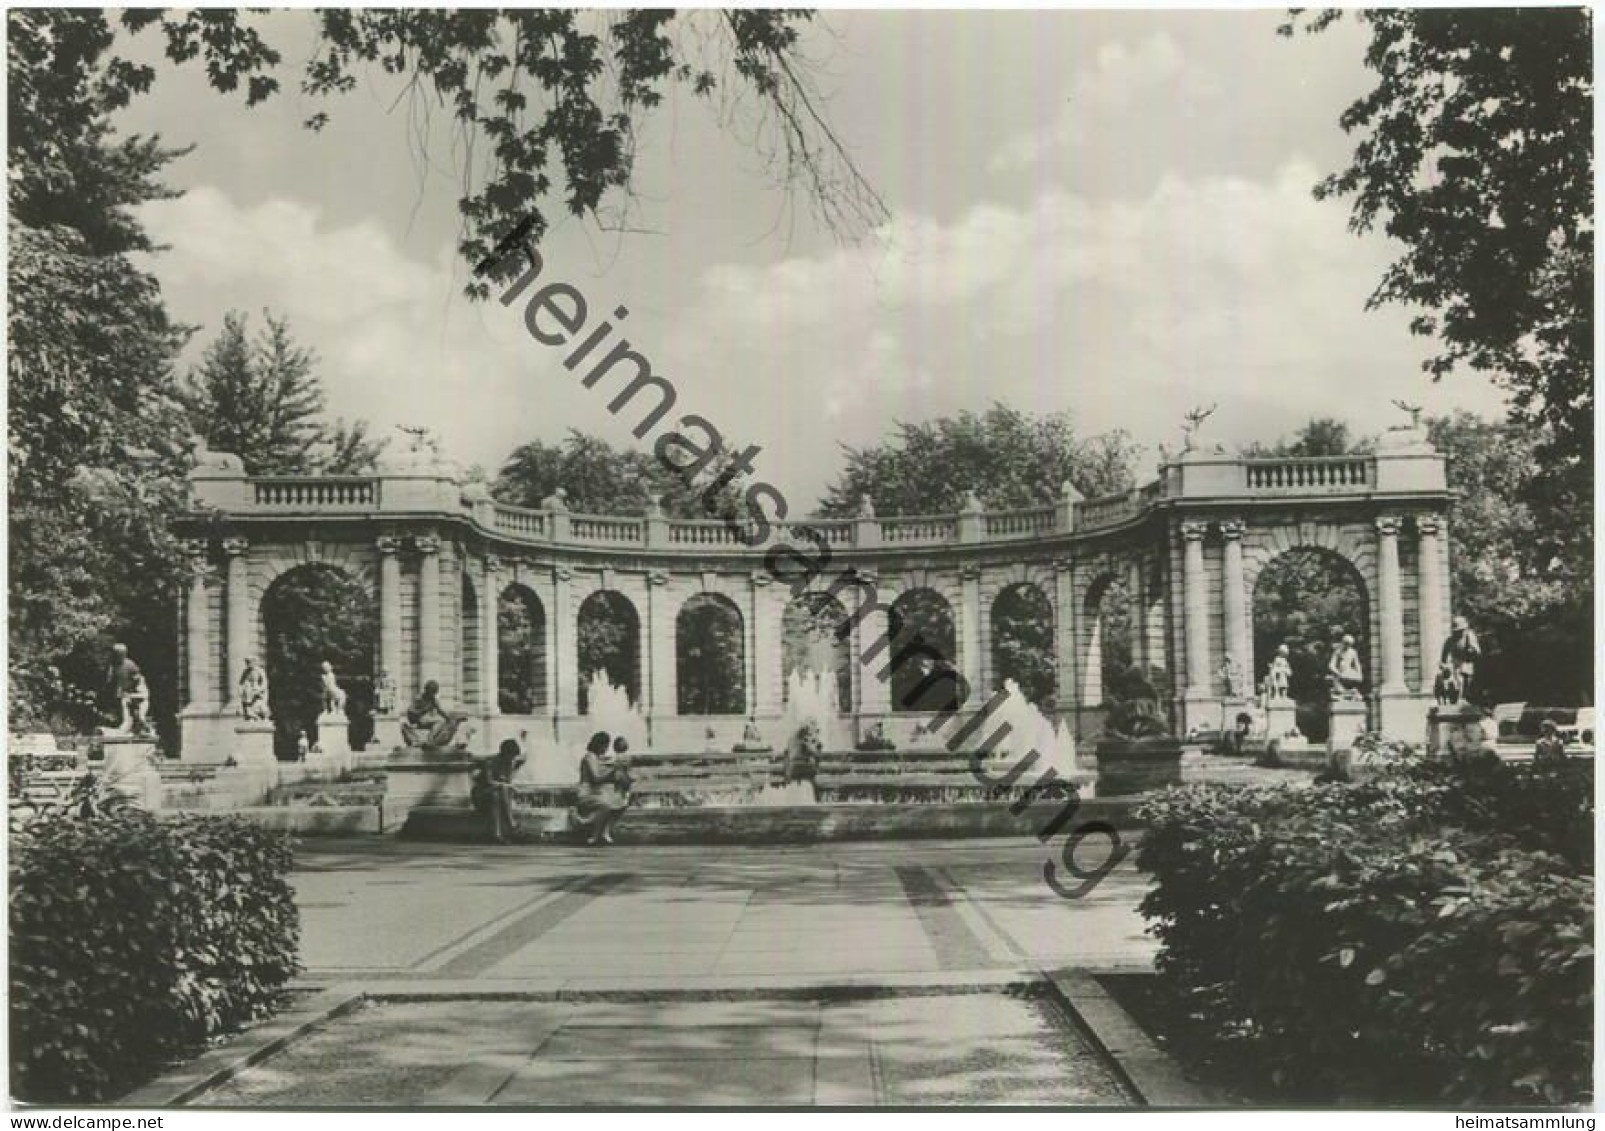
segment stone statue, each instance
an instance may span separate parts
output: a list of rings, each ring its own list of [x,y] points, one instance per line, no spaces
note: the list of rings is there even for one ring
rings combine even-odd
[[[1363,681],[1363,669],[1353,636],[1345,633],[1332,652],[1328,666],[1331,689],[1331,697],[1334,701],[1343,700],[1355,700],[1360,698],[1360,688]]]
[[[1231,698],[1243,698],[1245,694],[1243,684],[1244,675],[1243,670],[1235,654],[1228,653],[1225,657],[1219,671],[1225,686],[1227,696]]]
[[[246,657],[238,686],[241,716],[248,721],[263,721],[269,718],[268,698],[269,694],[269,683],[265,670],[257,665],[254,657]]]
[[[396,708],[396,684],[394,678],[385,670],[381,669],[376,678],[374,686],[375,694],[375,711],[380,714],[392,714]]]
[[[874,518],[876,514],[875,508],[872,500],[870,496],[866,494],[859,497],[858,517],[863,518]]]
[[[206,439],[198,434],[190,436],[189,445],[194,471],[206,471],[245,475],[244,463],[239,456],[231,453],[214,451],[208,448]]]
[[[1470,696],[1475,674],[1476,662],[1481,656],[1480,643],[1465,616],[1454,616],[1452,623],[1452,632],[1443,645],[1440,657],[1441,665],[1452,670],[1458,684],[1456,701],[1468,701]]]
[[[1267,708],[1271,701],[1288,699],[1292,669],[1289,646],[1285,643],[1278,646],[1277,652],[1269,666],[1264,685]]]
[[[735,752],[768,752],[770,749],[757,726],[755,719],[750,718],[744,728],[740,742],[734,748]]]
[[[331,663],[326,660],[322,662],[320,678],[322,693],[322,710],[325,715],[343,713],[346,701],[346,693],[339,685]]]
[[[405,714],[400,728],[405,746],[428,750],[439,750],[451,747],[455,738],[457,745],[466,744],[465,717],[449,715],[438,702],[439,684],[431,679]]]
[[[118,711],[118,724],[111,733],[140,735],[149,734],[150,728],[146,713],[149,697],[148,687],[138,664],[129,657],[127,646],[121,642],[113,645],[113,657],[107,671],[106,686],[107,697],[115,703]]]

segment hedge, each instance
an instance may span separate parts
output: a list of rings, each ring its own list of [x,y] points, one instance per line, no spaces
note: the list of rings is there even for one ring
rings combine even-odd
[[[13,832],[9,866],[11,965],[11,1070],[13,1095],[29,1102],[80,1102],[113,1099],[205,1040],[273,1010],[286,983],[297,972],[298,916],[287,877],[292,862],[288,838],[230,817],[191,817],[163,822],[135,809],[81,819],[59,812]]]
[[[1173,789],[1145,803],[1138,815],[1149,824],[1137,861],[1156,881],[1141,906],[1161,944],[1157,967],[1174,1001],[1214,1040],[1287,1096],[1307,1101],[1478,1105],[1583,1103],[1591,1094],[1593,901],[1591,838],[1585,856],[1570,818],[1582,805],[1592,815],[1588,776],[1567,770],[1415,767],[1363,785],[1264,789],[1198,786]]]

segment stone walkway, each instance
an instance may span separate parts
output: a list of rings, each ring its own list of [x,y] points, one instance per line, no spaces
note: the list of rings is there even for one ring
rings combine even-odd
[[[1073,902],[1054,895],[1042,879],[1048,851],[1032,839],[989,841],[840,844],[778,848],[637,847],[601,849],[400,844],[394,841],[304,842],[294,880],[303,917],[303,959],[309,980],[486,979],[504,982],[605,986],[652,982],[876,975],[1020,966],[1147,967],[1155,949],[1135,908],[1147,884],[1128,860],[1089,895]],[[1084,847],[1089,857],[1103,849],[1095,838]]]

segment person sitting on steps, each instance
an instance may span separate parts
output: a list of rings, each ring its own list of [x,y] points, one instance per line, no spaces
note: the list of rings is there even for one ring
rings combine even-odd
[[[630,802],[629,793],[632,783],[625,765],[619,756],[628,752],[628,742],[621,737],[615,742],[607,732],[599,731],[592,735],[580,766],[580,781],[575,805],[571,812],[571,821],[579,830],[589,832],[588,844],[613,844],[612,830]]]

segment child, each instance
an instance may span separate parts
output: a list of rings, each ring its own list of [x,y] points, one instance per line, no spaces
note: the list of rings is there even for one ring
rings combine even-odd
[[[1545,719],[1541,725],[1541,735],[1535,747],[1535,762],[1566,761],[1566,744],[1564,738],[1559,735],[1557,725],[1552,719]]]

